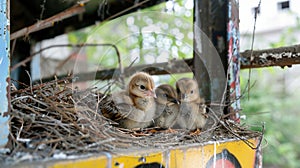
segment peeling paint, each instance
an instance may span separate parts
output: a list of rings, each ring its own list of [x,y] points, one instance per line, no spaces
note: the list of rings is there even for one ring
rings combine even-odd
[[[290,66],[294,64],[300,64],[300,45],[292,45],[294,46],[289,46],[276,48],[260,50],[255,50],[253,51],[247,50],[241,53],[241,67],[242,69],[247,68],[256,68],[260,67],[277,66],[285,67],[286,66]]]
[[[289,53],[285,52],[283,53],[264,53],[259,57],[263,58],[267,58],[265,59],[269,58],[273,58],[277,59],[288,58],[299,57],[300,55],[300,53],[294,54],[290,52]]]
[[[233,103],[231,105],[230,111],[235,112],[235,116],[231,116],[232,119],[239,122],[240,119],[239,112],[241,108],[240,105],[240,81],[239,77],[240,69],[240,65],[239,44],[240,37],[239,30],[239,16],[238,5],[238,1],[236,1],[230,0],[228,4],[228,16],[227,31],[228,55],[229,72],[228,73],[229,76],[228,83],[230,90],[230,99]]]
[[[261,54],[254,57],[252,61],[250,61],[250,59],[246,57],[241,58],[242,68],[254,68],[258,67],[277,66],[288,66],[294,64],[299,64],[300,62],[300,53],[287,52],[273,53],[269,53],[265,52],[267,53],[261,53]]]
[[[9,129],[8,126],[8,116],[4,117],[4,112],[5,114],[8,110],[8,106],[7,89],[8,85],[7,83],[7,79],[9,76],[9,67],[10,63],[9,56],[9,25],[7,10],[7,2],[10,2],[5,0],[1,0],[0,5],[0,36],[0,65],[1,69],[0,78],[0,127],[0,148],[3,148],[6,144],[8,140]]]

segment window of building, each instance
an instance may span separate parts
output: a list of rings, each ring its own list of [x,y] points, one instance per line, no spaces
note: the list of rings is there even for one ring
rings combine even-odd
[[[290,1],[281,1],[283,2],[278,2],[278,10],[286,10],[290,9]]]

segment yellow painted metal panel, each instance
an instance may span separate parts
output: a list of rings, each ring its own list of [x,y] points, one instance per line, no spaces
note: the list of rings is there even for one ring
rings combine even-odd
[[[63,161],[59,161],[47,167],[52,168],[97,168],[105,168],[111,164],[107,162],[109,161],[106,156],[98,156],[100,157],[82,158],[75,160]]]
[[[93,167],[102,168],[106,167],[119,168],[137,168],[140,166],[144,165],[158,166],[176,168],[187,168],[185,167],[194,168],[208,168],[213,167],[217,168],[226,167],[226,168],[255,167],[256,161],[256,151],[251,148],[244,142],[240,140],[234,140],[236,141],[212,142],[208,144],[203,144],[184,146],[179,147],[165,151],[149,150],[130,152],[117,155],[116,154],[112,155],[106,152],[104,156],[85,158],[70,161],[60,161],[53,163],[49,164],[45,167],[58,168],[86,168]],[[254,145],[259,143],[256,139],[251,139],[248,141],[254,144]]]
[[[210,154],[210,159],[216,156],[216,159],[218,159],[217,155],[226,155],[225,159],[230,160],[231,163],[234,160],[238,161],[235,164],[236,168],[238,163],[241,167],[254,167],[256,152],[256,151],[251,148],[242,141],[233,141],[231,142],[221,143],[217,143],[205,146],[204,149],[204,153]],[[251,140],[249,141],[255,144],[256,144],[256,140]],[[208,163],[206,163],[207,167]],[[208,159],[207,162],[209,161]]]
[[[130,154],[126,156],[126,155],[114,157],[112,162],[113,166],[111,167],[133,168],[131,167],[133,167],[141,165],[151,164],[160,165],[165,165],[165,161],[166,162],[164,158],[163,153],[159,152],[160,153],[154,153],[138,155],[132,155]]]
[[[196,167],[194,168],[204,167],[204,168],[209,166],[209,160],[215,157],[215,161],[222,160],[217,164],[222,164],[222,161],[227,160],[230,162],[233,162],[230,160],[236,159],[238,163],[231,163],[236,165],[238,164],[242,167],[254,167],[255,161],[256,151],[248,146],[242,141],[233,141],[229,142],[220,143],[216,142],[213,144],[203,146],[193,147],[178,149],[171,151],[170,167],[182,168],[187,167],[191,168]],[[257,143],[254,139],[249,141],[255,144]],[[218,166],[224,167],[221,165],[215,165]],[[225,157],[218,157],[222,155]]]

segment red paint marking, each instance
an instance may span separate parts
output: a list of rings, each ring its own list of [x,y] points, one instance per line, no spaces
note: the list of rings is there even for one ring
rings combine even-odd
[[[235,165],[231,162],[229,160],[223,159],[224,160],[220,159],[218,160],[216,160],[215,167],[213,166],[215,165],[211,165],[210,168],[235,168]]]

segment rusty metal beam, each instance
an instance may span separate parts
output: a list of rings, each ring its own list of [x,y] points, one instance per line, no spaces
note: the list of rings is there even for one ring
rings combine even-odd
[[[295,45],[291,46],[283,47],[268,49],[260,50],[256,50],[252,52],[248,50],[241,53],[240,53],[242,57],[241,62],[241,67],[242,69],[253,68],[257,68],[273,66],[281,66],[279,67],[291,66],[294,64],[300,64],[300,45]]]
[[[186,73],[190,72],[194,70],[193,63],[193,59],[187,59],[185,60],[171,60],[168,62],[154,64],[150,64],[140,65],[124,68],[124,77],[129,77],[133,73],[139,71],[143,71],[147,72],[152,75],[176,74],[179,73]],[[76,78],[76,82],[86,81],[91,80],[108,80],[112,78],[118,74],[121,74],[119,69],[112,68],[112,69],[101,70],[92,72],[81,73],[79,74],[74,74],[73,77]],[[61,79],[69,76],[68,74],[64,74],[56,77],[51,77],[42,79],[43,83],[44,82],[50,81],[56,79]],[[41,82],[39,80],[34,82],[35,83]]]
[[[36,23],[28,27],[22,28],[22,29],[11,34],[10,39],[13,40],[23,36],[27,36],[31,33],[42,30],[46,28],[52,27],[55,23],[61,21],[65,19],[82,13],[85,12],[84,4],[80,3],[70,8],[51,17],[44,20],[39,21]]]

